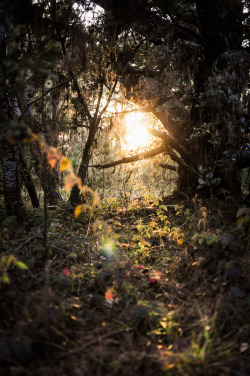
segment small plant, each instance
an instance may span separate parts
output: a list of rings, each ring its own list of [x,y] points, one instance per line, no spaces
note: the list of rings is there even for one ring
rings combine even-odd
[[[23,262],[18,260],[12,255],[5,255],[0,257],[0,283],[10,283],[9,270],[12,266],[15,266],[21,270],[26,270],[29,268]]]

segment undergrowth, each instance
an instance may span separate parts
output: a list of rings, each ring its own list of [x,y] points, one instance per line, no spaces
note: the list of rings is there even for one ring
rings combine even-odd
[[[28,222],[23,227],[18,224],[15,217],[9,217],[2,222],[0,271],[1,287],[1,324],[0,349],[1,375],[133,375],[249,375],[249,366],[250,340],[249,241],[249,219],[245,212],[236,220],[237,208],[227,206],[217,201],[202,201],[197,198],[188,202],[173,197],[163,201],[159,200],[152,203],[138,202],[125,207],[114,200],[99,205],[90,216],[83,212],[76,220],[69,205],[64,204],[49,213],[47,240],[48,259],[44,265],[43,226],[43,213],[38,210],[30,212]]]

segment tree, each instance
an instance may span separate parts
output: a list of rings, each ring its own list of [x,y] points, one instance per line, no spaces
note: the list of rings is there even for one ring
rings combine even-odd
[[[20,166],[19,159],[18,146],[14,141],[13,144],[5,142],[1,146],[1,162],[3,181],[3,186],[6,212],[8,216],[17,216],[19,220],[26,220],[26,214],[24,205],[22,201],[20,187]],[[0,65],[0,111],[1,131],[5,137],[10,132],[10,122],[13,117],[13,112],[11,111],[7,88],[6,77],[5,73],[7,60],[6,57],[6,40],[8,36],[6,29],[7,20],[5,17],[3,7],[3,3],[1,0],[0,5]]]
[[[61,30],[57,27],[57,34],[62,47],[63,53],[66,58],[70,55],[70,67],[68,67],[68,71],[73,80],[72,91],[76,91],[77,99],[74,103],[81,107],[82,115],[82,119],[87,126],[88,132],[87,139],[83,151],[78,173],[83,185],[86,184],[87,173],[94,142],[97,136],[97,132],[104,114],[114,97],[119,79],[125,68],[136,52],[141,44],[131,46],[128,50],[126,58],[113,70],[111,63],[115,61],[117,49],[116,41],[110,33],[105,28],[104,19],[100,16],[91,26],[84,29],[82,23],[77,25],[72,40],[72,44],[68,51],[66,49],[66,44],[61,35]],[[82,198],[78,187],[74,186],[71,192],[70,199],[70,203],[75,204],[81,202]],[[83,10],[94,10],[86,1],[86,8]],[[83,64],[82,54],[86,55],[87,63]],[[74,48],[74,60],[72,58]]]
[[[166,153],[177,163],[179,175],[178,188],[186,193],[195,191],[198,187],[210,192],[227,191],[234,196],[240,195],[240,169],[249,165],[248,128],[247,123],[249,107],[247,103],[247,82],[249,51],[246,41],[248,37],[246,33],[247,2],[213,0],[180,2],[176,0],[165,2],[159,0],[149,1],[145,0],[120,2],[109,0],[95,1],[107,11],[107,29],[111,29],[112,22],[118,42],[124,32],[133,30],[139,37],[144,36],[146,41],[121,79],[127,91],[127,96],[138,104],[151,110],[162,122],[167,132],[159,135],[163,139]],[[117,59],[124,59],[124,46],[121,46]]]
[[[4,2],[5,12],[8,17],[8,42],[13,41],[6,60],[6,51],[1,44],[3,58],[11,67],[7,85],[1,93],[5,107],[2,111],[6,131],[2,134],[2,140],[6,140],[10,120],[13,116],[9,103],[17,102],[21,114],[17,123],[20,129],[27,124],[34,133],[43,135],[46,143],[60,148],[59,136],[74,129],[83,128],[83,145],[78,174],[83,184],[87,184],[87,172],[94,145],[106,111],[111,102],[120,95],[122,86],[127,98],[141,107],[142,111],[150,111],[163,123],[165,133],[152,128],[150,132],[161,140],[162,145],[140,154],[98,167],[103,168],[146,158],[160,153],[168,154],[175,163],[179,175],[178,188],[187,194],[196,192],[197,186],[207,193],[228,192],[235,197],[239,196],[241,188],[241,169],[249,166],[248,126],[249,112],[249,95],[247,91],[247,81],[249,50],[247,28],[247,14],[249,3],[238,0],[204,0],[169,1],[153,0],[128,1],[98,0],[94,2],[105,9],[90,25],[82,20],[87,11],[95,12],[95,4],[90,1],[49,1],[41,0],[37,2],[16,0],[10,3]],[[43,154],[39,142],[34,142],[22,156],[22,166],[31,155],[42,186],[47,193],[48,202],[53,205],[61,199],[58,190],[58,173],[41,163]],[[70,197],[71,203],[79,203],[82,199],[77,186],[72,189]],[[19,156],[15,151],[15,164],[11,168],[13,175],[19,178]],[[174,166],[167,163],[160,163],[161,168],[175,170]],[[2,156],[11,154],[2,148]]]

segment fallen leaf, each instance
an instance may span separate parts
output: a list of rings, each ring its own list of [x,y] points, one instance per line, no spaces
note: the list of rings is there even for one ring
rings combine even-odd
[[[62,270],[62,274],[66,275],[64,276],[69,276],[70,272],[69,268],[67,267],[66,267]]]
[[[114,295],[114,291],[112,287],[111,287],[107,289],[105,293],[105,299],[108,300],[113,299]]]

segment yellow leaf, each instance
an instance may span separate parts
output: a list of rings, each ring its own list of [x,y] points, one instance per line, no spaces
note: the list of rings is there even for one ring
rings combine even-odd
[[[93,211],[91,206],[84,204],[80,205],[78,205],[75,209],[74,213],[76,218],[83,212],[89,211],[92,215],[92,211]]]
[[[72,167],[72,165],[69,159],[63,156],[61,159],[60,164],[60,171],[70,170]]]
[[[167,328],[167,322],[165,321],[160,321],[161,326],[165,329]]]
[[[111,228],[107,222],[99,220],[96,220],[93,225],[93,229],[95,233],[96,232],[100,231],[104,234],[107,235],[111,232]]]
[[[75,209],[74,213],[76,218],[80,215],[82,211],[82,206],[84,205],[78,205]]]

